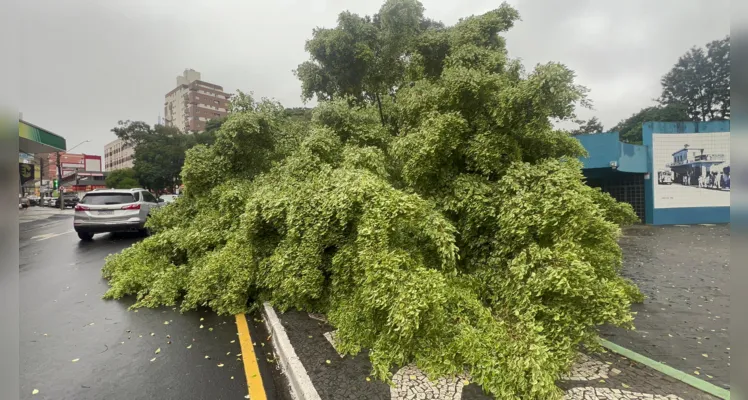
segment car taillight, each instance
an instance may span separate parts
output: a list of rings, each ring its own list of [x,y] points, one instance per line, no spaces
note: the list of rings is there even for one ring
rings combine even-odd
[[[89,210],[89,207],[83,205],[77,204],[74,208],[75,211],[84,211]]]
[[[130,204],[121,207],[122,210],[139,210],[140,208],[140,204]]]

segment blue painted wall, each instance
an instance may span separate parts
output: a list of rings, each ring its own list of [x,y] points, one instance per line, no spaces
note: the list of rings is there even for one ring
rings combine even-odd
[[[643,142],[647,152],[647,167],[650,174],[650,179],[645,180],[645,191],[646,223],[656,225],[685,224],[714,223],[730,223],[730,207],[705,207],[683,208],[654,208],[654,187],[657,179],[653,162],[652,146],[654,133],[661,134],[707,133],[722,132],[730,132],[730,120],[725,121],[691,122],[648,122],[643,124]]]
[[[621,172],[644,173],[648,172],[647,165],[647,157],[648,153],[645,146],[628,144],[620,141],[618,132],[611,132],[607,133],[602,133],[579,135],[576,137],[586,149],[588,153],[588,157],[579,159],[583,162],[583,169],[606,168],[611,168],[610,162],[615,161],[617,164],[617,170]]]

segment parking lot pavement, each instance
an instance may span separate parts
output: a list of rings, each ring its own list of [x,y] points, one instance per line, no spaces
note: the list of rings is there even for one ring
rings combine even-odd
[[[248,385],[236,322],[234,316],[222,317],[205,310],[180,314],[176,308],[126,310],[133,300],[105,301],[100,298],[108,287],[100,272],[106,255],[120,251],[140,239],[132,235],[96,235],[94,242],[80,242],[72,229],[72,219],[67,217],[22,224],[20,247],[20,383],[21,399],[75,399],[245,399],[248,394]],[[287,399],[275,392],[276,388],[284,389],[275,366],[258,357],[261,378],[269,399]],[[250,323],[251,336],[265,334]]]
[[[370,377],[371,367],[366,350],[355,357],[347,356],[341,357],[333,347],[334,339],[333,328],[324,321],[324,317],[295,311],[276,313],[296,356],[303,366],[304,372],[313,385],[315,394],[322,400],[355,399],[384,400],[425,399],[452,400],[475,400],[494,399],[482,391],[479,386],[471,382],[468,375],[431,382],[423,373],[413,366],[406,366],[394,372],[394,387]],[[569,375],[557,383],[564,392],[567,400],[599,399],[635,399],[712,400],[716,398],[641,364],[610,352],[596,354],[582,354]]]
[[[694,225],[657,227],[651,226],[636,226],[626,230],[620,242],[624,252],[624,264],[623,275],[633,280],[647,297],[643,304],[634,305],[636,331],[631,331],[609,327],[602,328],[602,335],[612,342],[723,388],[730,389],[730,339],[729,332],[730,314],[729,271],[730,253],[730,234],[729,225]]]

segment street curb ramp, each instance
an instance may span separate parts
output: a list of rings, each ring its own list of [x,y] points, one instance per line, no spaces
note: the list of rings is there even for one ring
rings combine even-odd
[[[277,356],[283,372],[287,377],[290,384],[292,397],[297,400],[321,400],[321,399],[307,373],[305,368],[296,354],[283,326],[274,309],[269,302],[264,302],[262,312],[266,327],[271,336],[272,345]]]

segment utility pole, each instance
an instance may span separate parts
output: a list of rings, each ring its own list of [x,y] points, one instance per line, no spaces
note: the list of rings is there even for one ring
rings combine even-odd
[[[61,210],[64,210],[64,201],[62,193],[63,193],[62,186],[61,160],[60,153],[61,152],[57,152],[56,155],[56,160],[58,180],[58,189],[59,205]]]

